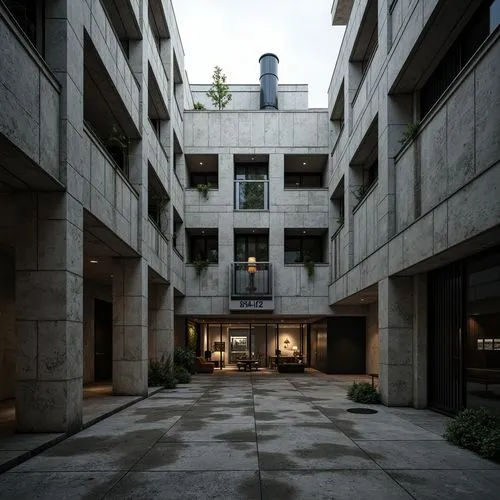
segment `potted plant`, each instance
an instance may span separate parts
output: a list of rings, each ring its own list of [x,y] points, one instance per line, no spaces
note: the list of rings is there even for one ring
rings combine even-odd
[[[201,275],[206,269],[210,263],[209,260],[205,259],[206,260],[197,260],[193,261],[194,267],[195,265],[196,276],[201,276]]]
[[[208,199],[208,192],[211,186],[210,182],[206,184],[197,184],[196,189],[197,187],[198,192],[204,197],[202,198]]]
[[[305,269],[306,267],[308,277],[309,279],[313,279],[315,274],[315,263],[311,260],[306,260],[303,262]]]

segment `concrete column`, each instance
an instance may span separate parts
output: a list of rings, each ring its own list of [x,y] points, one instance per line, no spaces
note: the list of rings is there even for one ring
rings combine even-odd
[[[154,344],[149,346],[149,357],[155,359],[160,359],[164,356],[167,357],[173,354],[174,336],[173,331],[174,327],[173,320],[174,316],[173,305],[173,287],[166,284],[156,284],[151,286],[154,288],[153,295],[150,299],[149,320],[149,338]]]
[[[0,250],[0,401],[6,399],[15,397],[15,381],[16,363],[15,340],[15,325],[16,321],[15,304],[15,272],[14,255]]]
[[[147,395],[148,387],[148,275],[147,264],[143,258],[126,258],[122,259],[115,259],[113,270],[113,393],[123,395]]]
[[[394,278],[385,278],[379,282],[379,325],[380,347],[380,389],[383,403],[390,406],[408,406],[412,404],[413,396],[413,277],[396,277]]]
[[[82,422],[82,379],[83,351],[82,332],[83,310],[83,210],[80,204],[66,193],[29,193],[18,196],[18,235],[16,243],[16,325],[17,374],[16,395],[16,425],[19,432],[65,432],[80,429]]]
[[[413,364],[414,368],[413,377],[413,405],[417,408],[425,408],[427,405],[427,312],[427,274],[414,276],[414,307]]]

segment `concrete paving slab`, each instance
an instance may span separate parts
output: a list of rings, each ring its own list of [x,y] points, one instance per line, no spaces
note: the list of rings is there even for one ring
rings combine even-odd
[[[498,500],[500,496],[500,472],[493,470],[423,470],[408,470],[404,471],[388,471],[392,478],[407,490],[415,498],[426,500],[459,500],[466,499],[489,500]]]
[[[19,500],[34,499],[38,500],[73,499],[83,498],[88,499],[98,499],[103,497],[125,473],[107,472],[59,472],[41,473],[37,472],[21,473],[8,472],[0,476],[0,500]]]
[[[243,471],[258,471],[257,448],[256,443],[223,443],[209,442],[207,443],[184,443],[180,444],[168,443],[160,443],[155,446],[133,467],[133,471],[206,471],[210,470]]]
[[[179,500],[224,499],[253,500],[260,499],[260,485],[258,472],[237,471],[197,472],[192,471],[188,472],[129,472],[106,497],[106,500],[129,500],[146,499],[150,500],[159,499]]]
[[[458,469],[497,470],[500,475],[500,465],[488,460],[484,459],[470,451],[459,448],[444,441],[363,441],[359,440],[355,443],[384,469]]]
[[[262,500],[290,500],[294,499],[337,500],[403,500],[412,498],[409,494],[386,474],[382,471],[368,470],[359,471],[349,470],[347,471],[309,471],[277,472],[265,471],[261,472],[262,494]]]
[[[196,421],[186,421],[184,420],[178,423],[161,438],[159,442],[208,442],[229,441],[252,442],[256,442],[255,424],[251,422],[235,424],[219,423],[221,422],[211,423],[206,423],[200,426]]]

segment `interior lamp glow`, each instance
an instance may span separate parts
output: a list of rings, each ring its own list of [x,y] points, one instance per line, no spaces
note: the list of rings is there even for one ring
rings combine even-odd
[[[249,274],[253,274],[256,273],[257,268],[256,267],[256,258],[254,257],[248,257],[248,263],[247,270]]]

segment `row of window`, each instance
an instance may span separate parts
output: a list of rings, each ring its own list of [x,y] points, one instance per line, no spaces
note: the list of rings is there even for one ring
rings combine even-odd
[[[310,261],[318,263],[323,262],[323,255],[324,237],[317,235],[299,235],[285,236],[284,241],[284,248],[285,264],[294,264]],[[255,257],[258,262],[269,262],[269,243],[267,234],[236,234],[234,244],[234,262],[247,262],[249,257]],[[193,235],[190,239],[190,258],[191,262],[203,260],[207,260],[212,263],[218,263],[218,237],[215,235]]]

